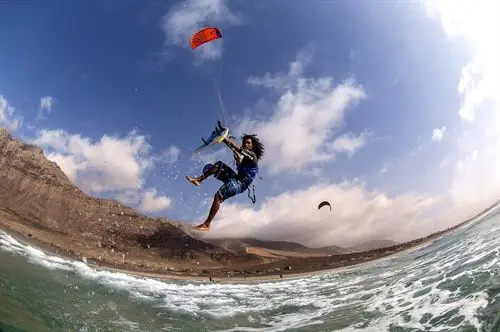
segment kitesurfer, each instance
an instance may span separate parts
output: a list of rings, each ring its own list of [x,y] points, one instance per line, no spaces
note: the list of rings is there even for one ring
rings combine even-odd
[[[264,146],[256,135],[244,134],[242,137],[242,147],[238,146],[235,142],[228,138],[224,138],[223,143],[225,143],[233,152],[237,167],[237,173],[229,166],[222,161],[218,161],[209,167],[198,177],[185,176],[187,180],[194,185],[199,186],[204,180],[213,175],[217,179],[224,183],[214,195],[213,202],[206,221],[194,228],[201,231],[208,231],[211,223],[218,211],[221,203],[230,198],[247,190],[259,171],[258,162],[262,157],[264,153]]]

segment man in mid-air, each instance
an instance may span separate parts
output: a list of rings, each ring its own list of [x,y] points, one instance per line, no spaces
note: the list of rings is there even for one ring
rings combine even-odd
[[[204,169],[203,174],[198,177],[185,176],[187,180],[194,185],[199,186],[201,182],[212,175],[217,179],[224,183],[215,194],[209,214],[205,222],[195,227],[196,230],[205,231],[209,231],[211,223],[218,211],[221,203],[229,198],[241,193],[248,189],[248,188],[255,178],[259,170],[258,162],[262,157],[264,153],[264,146],[256,135],[243,134],[242,139],[242,145],[241,147],[231,140],[225,137],[223,141],[233,152],[237,167],[237,173],[229,166],[221,161],[218,161],[212,165],[207,165]]]

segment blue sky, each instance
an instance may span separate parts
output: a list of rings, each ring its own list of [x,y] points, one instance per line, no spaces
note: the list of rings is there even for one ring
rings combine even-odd
[[[126,0],[93,2],[9,2],[0,10],[0,122],[20,138],[42,146],[48,158],[58,163],[71,180],[87,193],[102,197],[115,198],[148,214],[196,224],[203,220],[218,184],[211,179],[197,189],[184,180],[185,174],[198,175],[205,162],[220,159],[230,163],[231,155],[221,146],[193,159],[191,154],[220,118],[220,107],[214,84],[218,82],[233,135],[255,131],[262,139],[268,151],[261,163],[261,180],[256,183],[257,204],[252,205],[245,193],[224,203],[210,236],[252,236],[292,240],[311,245],[350,244],[373,238],[405,240],[449,226],[498,197],[491,177],[500,163],[494,152],[497,145],[498,66],[494,56],[500,51],[486,23],[497,24],[490,13],[498,10],[494,3],[480,2],[481,20],[469,17],[467,3],[459,3],[463,11],[450,7],[445,0],[424,4],[412,2],[245,1],[197,0],[163,2]],[[218,26],[225,37],[194,50],[189,49],[189,36],[204,26]],[[336,208],[330,213],[314,209],[321,200],[329,198]]]

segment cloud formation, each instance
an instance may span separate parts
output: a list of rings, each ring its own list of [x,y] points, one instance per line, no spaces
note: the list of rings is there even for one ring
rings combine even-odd
[[[230,10],[225,0],[186,0],[172,7],[162,19],[161,25],[166,37],[167,42],[185,48],[189,47],[189,39],[192,34],[204,27],[208,26],[233,25],[242,23],[241,18]],[[197,61],[210,60],[218,59],[222,53],[222,46],[223,40],[221,39],[201,46],[193,54],[197,57]]]
[[[155,189],[143,189],[145,173],[153,167],[155,158],[151,153],[151,147],[145,137],[134,131],[123,137],[103,135],[98,142],[93,142],[90,138],[75,134],[71,134],[61,129],[53,130],[42,129],[38,131],[37,136],[30,142],[44,148],[48,159],[57,163],[70,180],[83,190],[91,194],[112,193],[124,203],[139,204],[141,209],[147,212],[154,212],[168,208],[171,204],[170,198],[163,196],[158,196]],[[170,161],[178,156],[178,148],[172,147],[166,151]]]
[[[0,125],[5,127],[11,131],[16,131],[20,126],[22,122],[22,117],[15,115],[15,108],[9,104],[6,98],[2,95],[0,95]]]
[[[40,119],[44,118],[44,113],[48,113],[47,114],[51,113],[53,105],[54,105],[55,101],[54,97],[50,96],[43,96],[45,97],[41,97],[37,116],[37,120]]]
[[[441,21],[443,30],[450,39],[462,39],[468,44],[473,55],[469,62],[463,66],[457,88],[464,100],[458,112],[460,117],[465,121],[472,122],[477,118],[477,111],[488,100],[498,103],[500,98],[500,44],[498,33],[500,29],[500,22],[498,18],[500,7],[496,1],[486,0],[466,1],[433,0],[424,3],[431,17],[436,17]]]
[[[284,240],[295,241],[309,246],[338,245],[353,245],[369,239],[389,239],[402,241],[425,235],[437,228],[431,219],[427,218],[426,213],[440,202],[440,196],[409,194],[393,196],[374,190],[369,190],[361,183],[351,181],[338,184],[327,183],[314,185],[291,192],[286,192],[265,200],[259,209],[252,209],[240,204],[224,203],[219,216],[214,222],[210,237],[226,236],[231,237],[248,236],[271,240]],[[318,203],[327,199],[332,205],[332,212],[327,209],[317,210]]]
[[[363,147],[366,143],[367,138],[370,134],[366,132],[359,135],[356,135],[352,133],[345,134],[338,136],[332,144],[333,151],[337,152],[341,152],[347,154],[350,158],[358,150]]]
[[[435,128],[432,133],[432,140],[435,141],[441,141],[443,137],[446,130],[446,127],[444,126],[440,128]]]
[[[365,145],[367,133],[340,133],[343,126],[346,113],[361,101],[367,98],[364,88],[351,79],[335,84],[332,77],[309,78],[304,76],[304,68],[311,60],[311,54],[302,52],[294,62],[290,63],[288,73],[267,73],[262,77],[249,77],[248,82],[251,86],[271,89],[279,94],[278,100],[272,111],[272,115],[261,121],[244,118],[237,129],[238,132],[254,132],[258,134],[265,144],[268,157],[263,159],[262,165],[268,167],[270,175],[275,175],[282,172],[291,171],[299,172],[314,164],[333,160],[337,153],[345,153],[352,156],[357,150]]]
[[[437,0],[424,3],[431,18],[440,20],[444,33],[452,40],[463,41],[469,47],[468,51],[471,56],[467,62],[463,65],[457,85],[457,91],[462,98],[461,107],[456,111],[462,122],[463,130],[456,140],[456,160],[452,167],[453,180],[450,185],[449,193],[457,203],[490,201],[500,196],[500,191],[496,184],[500,182],[500,156],[498,152],[500,148],[500,117],[498,113],[500,106],[500,39],[498,39],[500,7],[496,1],[482,0],[473,2],[465,1],[454,1]]]
[[[146,212],[156,212],[164,210],[170,207],[172,203],[171,199],[165,196],[158,196],[156,189],[149,189],[144,192],[139,209]]]
[[[145,171],[152,166],[152,162],[148,155],[151,148],[144,137],[134,132],[123,138],[105,135],[97,142],[93,143],[90,138],[75,134],[70,134],[63,130],[44,130],[39,131],[32,143],[45,147],[51,148],[48,158],[62,165],[63,170],[68,172],[71,180],[76,182],[87,190],[96,193],[134,188],[142,185],[142,176]]]

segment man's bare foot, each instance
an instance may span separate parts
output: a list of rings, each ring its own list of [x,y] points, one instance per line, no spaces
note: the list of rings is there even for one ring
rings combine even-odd
[[[201,231],[207,231],[211,228],[205,224],[202,224],[194,227],[192,227],[196,230]]]
[[[193,185],[200,186],[200,182],[194,177],[186,176],[186,178],[189,182],[193,184]]]

